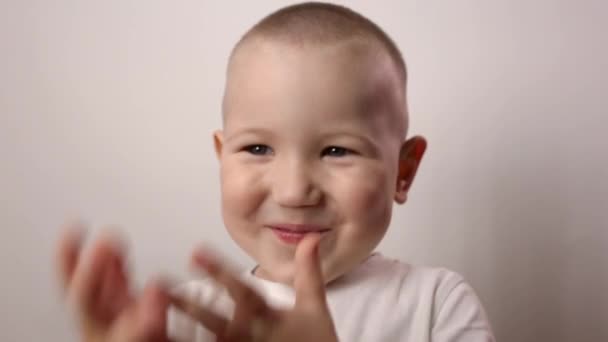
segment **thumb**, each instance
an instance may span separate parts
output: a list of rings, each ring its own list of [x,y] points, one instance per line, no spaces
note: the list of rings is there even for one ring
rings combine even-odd
[[[298,244],[295,255],[295,273],[294,286],[296,294],[296,308],[307,307],[317,309],[321,308],[326,309],[325,283],[323,277],[320,259],[318,252],[318,246],[320,242],[320,238],[319,234],[309,234]]]

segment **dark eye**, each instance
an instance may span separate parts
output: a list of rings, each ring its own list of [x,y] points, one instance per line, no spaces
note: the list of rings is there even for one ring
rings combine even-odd
[[[271,153],[271,150],[269,146],[260,144],[252,144],[254,145],[249,145],[244,147],[243,150],[246,151],[251,154],[256,155],[265,155]]]
[[[350,154],[353,152],[350,150],[342,147],[336,146],[332,146],[325,148],[322,152],[322,156],[329,155],[327,156],[336,157],[342,157]]]

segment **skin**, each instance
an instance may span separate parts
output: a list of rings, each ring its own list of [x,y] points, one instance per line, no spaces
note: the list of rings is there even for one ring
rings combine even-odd
[[[393,202],[404,203],[426,146],[425,140],[418,136],[404,142],[402,135],[405,130],[402,93],[388,60],[364,53],[360,46],[339,45],[332,48],[289,49],[268,43],[235,57],[230,68],[225,100],[224,128],[213,135],[221,169],[222,203],[225,223],[233,239],[260,264],[255,275],[271,280],[289,284],[295,288],[296,302],[291,310],[277,310],[268,306],[261,297],[232,274],[227,262],[204,250],[194,250],[190,264],[226,288],[236,305],[234,318],[227,319],[206,308],[170,293],[171,282],[152,280],[141,290],[133,288],[125,261],[127,252],[121,238],[106,233],[86,246],[82,225],[69,225],[57,244],[57,272],[67,301],[75,312],[82,342],[167,342],[166,311],[172,304],[206,327],[223,342],[276,341],[315,341],[334,342],[338,340],[326,300],[325,285],[350,270],[367,257],[383,236],[389,224]],[[309,234],[295,246],[281,243],[265,225],[275,223],[304,223],[321,225],[331,230],[322,234]],[[243,133],[254,128],[256,133]]]
[[[94,240],[91,246],[84,249],[82,227],[69,226],[59,240],[57,248],[57,271],[67,301],[76,315],[81,341],[90,342],[171,342],[166,333],[166,314],[170,304],[175,306],[203,325],[217,336],[219,342],[280,342],[287,341],[300,342],[311,341],[334,342],[338,341],[326,301],[324,286],[317,249],[319,237],[312,234],[298,244],[296,255],[296,276],[294,284],[297,304],[290,310],[277,310],[268,306],[260,296],[240,281],[238,277],[230,273],[225,261],[218,260],[207,251],[197,250],[193,252],[191,264],[195,269],[208,275],[220,285],[225,287],[236,304],[234,317],[230,319],[219,316],[209,309],[170,293],[167,281],[152,280],[141,290],[134,290],[124,264],[126,251],[124,245],[118,237],[106,234]]]
[[[369,48],[356,41],[333,45],[309,47],[298,47],[270,41],[257,41],[237,52],[230,66],[224,105],[224,128],[214,134],[215,147],[221,168],[223,218],[229,233],[239,246],[258,262],[257,277],[292,285],[295,271],[294,262],[295,246],[279,241],[269,226],[280,224],[310,224],[330,229],[321,236],[320,248],[324,279],[327,284],[352,269],[370,255],[384,235],[390,222],[393,202],[404,203],[427,143],[420,136],[403,141],[405,103],[402,90],[390,59],[385,54],[372,54]]]

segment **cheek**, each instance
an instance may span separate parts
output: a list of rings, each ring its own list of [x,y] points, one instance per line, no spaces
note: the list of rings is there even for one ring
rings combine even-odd
[[[352,175],[352,177],[341,177],[341,180],[336,182],[337,201],[341,206],[341,210],[349,217],[345,218],[353,225],[365,228],[361,233],[375,231],[378,229],[382,230],[387,226],[390,219],[392,207],[392,195],[388,180],[391,179],[383,167],[377,167]]]
[[[261,178],[259,174],[241,166],[237,162],[226,161],[221,166],[221,178],[222,208],[225,220],[229,221],[239,217],[246,217],[252,214],[260,204],[264,197],[264,193],[260,181]]]

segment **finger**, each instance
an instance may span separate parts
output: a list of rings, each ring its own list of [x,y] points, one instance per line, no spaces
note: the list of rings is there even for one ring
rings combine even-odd
[[[325,284],[322,272],[321,264],[318,252],[318,247],[321,237],[317,234],[308,234],[297,246],[295,258],[295,273],[294,286],[296,294],[296,307],[312,306],[315,308],[326,307]]]
[[[192,258],[193,266],[202,269],[217,282],[225,287],[229,294],[236,304],[237,310],[243,310],[253,315],[265,315],[270,311],[264,299],[252,289],[235,276],[226,266],[221,264],[212,256],[208,253],[199,249],[194,252]]]
[[[259,341],[261,336],[266,336],[268,332],[274,328],[274,323],[277,323],[280,317],[278,313],[269,308],[266,312],[261,314],[250,311],[237,306],[234,313],[232,320],[228,326],[224,337],[226,341],[247,341],[252,340]],[[256,336],[256,338],[252,338],[252,336]]]
[[[128,307],[124,309],[114,327],[111,331],[111,335],[103,340],[112,341],[127,341],[165,342],[169,341],[167,334],[167,322],[166,313],[170,304],[169,291],[169,286],[158,280],[148,282],[138,298],[132,300]]]
[[[85,236],[85,227],[83,223],[77,222],[66,225],[61,234],[57,247],[56,262],[58,269],[59,278],[63,289],[67,290],[78,262]]]
[[[170,293],[169,298],[172,305],[206,327],[209,330],[218,336],[223,336],[227,330],[229,321],[209,309],[203,307],[197,303],[184,297]]]
[[[109,266],[104,268],[104,274],[101,281],[101,285],[95,306],[100,310],[99,314],[109,322],[125,309],[132,300],[132,294],[130,289],[126,270],[125,270],[123,258],[113,256]]]
[[[70,294],[78,310],[89,313],[91,307],[99,293],[103,285],[103,279],[107,269],[111,268],[117,258],[123,258],[122,244],[116,237],[106,234],[95,241],[90,253],[86,255],[78,263],[74,272]]]
[[[161,280],[156,280],[148,283],[144,289],[137,306],[138,326],[139,334],[135,340],[140,341],[160,341],[167,338],[167,311],[171,303],[169,285]]]

